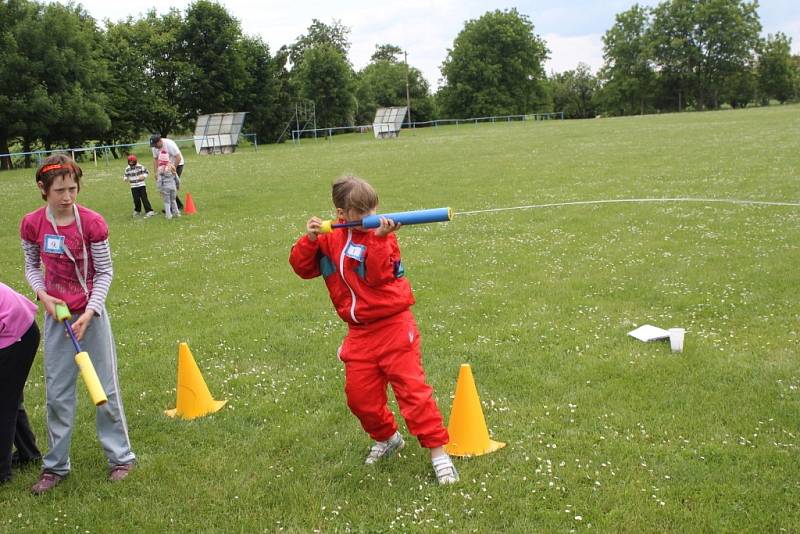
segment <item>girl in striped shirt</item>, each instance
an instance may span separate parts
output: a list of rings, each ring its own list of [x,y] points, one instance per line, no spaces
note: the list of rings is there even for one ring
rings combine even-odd
[[[55,304],[66,304],[72,313],[71,322],[83,349],[88,352],[108,398],[108,403],[97,408],[96,415],[97,436],[108,458],[111,481],[124,479],[135,463],[135,456],[131,449],[118,383],[115,345],[105,302],[113,275],[107,224],[99,214],[76,203],[82,171],[72,159],[64,155],[54,155],[45,159],[36,174],[36,182],[46,205],[24,216],[20,230],[25,259],[25,277],[45,309],[44,362],[49,450],[43,458],[43,472],[31,491],[38,494],[48,491],[63,480],[71,470],[69,452],[76,406],[76,383],[78,368],[74,361],[74,349],[61,324],[56,319]]]

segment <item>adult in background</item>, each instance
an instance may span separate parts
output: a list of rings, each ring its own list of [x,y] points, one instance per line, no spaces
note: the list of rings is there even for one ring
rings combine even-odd
[[[23,465],[40,459],[41,455],[36,445],[36,441],[22,403],[24,387],[40,341],[40,332],[35,320],[37,306],[28,299],[4,284],[0,282],[0,484],[11,480],[12,453],[13,445],[17,445],[16,463]]]
[[[152,150],[154,170],[154,175],[158,177],[158,158],[162,148],[166,150],[169,156],[170,164],[174,166],[178,177],[180,180],[184,166],[184,159],[180,150],[176,143],[170,139],[163,137],[159,134],[154,134],[150,136],[150,146]],[[183,210],[183,204],[176,192],[176,202],[179,209]]]

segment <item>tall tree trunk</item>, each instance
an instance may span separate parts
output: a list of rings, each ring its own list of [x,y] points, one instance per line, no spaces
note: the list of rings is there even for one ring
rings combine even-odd
[[[6,155],[1,157],[0,158],[0,170],[10,170],[12,167],[12,161],[10,155]],[[10,150],[9,151],[8,139],[4,136],[0,136],[0,154],[9,154]]]

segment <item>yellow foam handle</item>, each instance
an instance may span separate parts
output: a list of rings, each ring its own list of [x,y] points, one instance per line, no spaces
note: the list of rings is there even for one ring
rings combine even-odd
[[[326,220],[321,222],[320,228],[320,232],[323,233],[328,233],[332,232],[332,220]]]
[[[63,304],[56,304],[55,307],[56,318],[60,322],[71,318],[71,313],[67,306]]]
[[[75,357],[75,361],[79,368],[84,381],[88,390],[93,403],[97,406],[105,404],[108,400],[89,356],[87,352],[79,352]]]

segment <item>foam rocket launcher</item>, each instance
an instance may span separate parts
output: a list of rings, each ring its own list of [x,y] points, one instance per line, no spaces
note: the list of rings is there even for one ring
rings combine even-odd
[[[69,322],[71,314],[67,306],[61,304],[57,304],[55,309],[56,313],[56,319],[64,323],[65,329],[71,339],[76,352],[75,361],[79,368],[82,377],[89,393],[92,401],[97,407],[107,403],[108,400],[90,358],[88,353],[82,350]]]
[[[361,227],[368,229],[379,227],[381,218],[385,218],[404,225],[409,225],[450,221],[453,217],[452,211],[449,207],[441,208],[401,212],[370,215],[358,221],[339,223],[329,220],[323,221],[321,225],[321,233],[330,233],[334,228]]]

